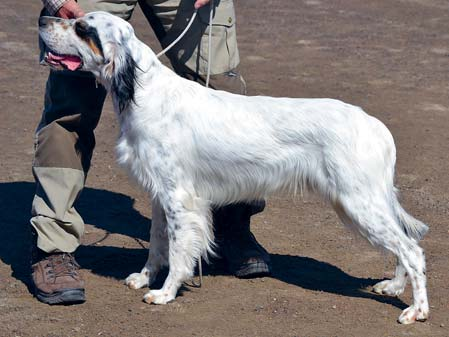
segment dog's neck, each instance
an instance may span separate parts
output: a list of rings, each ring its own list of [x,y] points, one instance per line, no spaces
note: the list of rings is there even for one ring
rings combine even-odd
[[[135,36],[130,42],[130,49],[132,57],[136,63],[138,70],[139,75],[144,76],[151,76],[159,70],[163,65],[159,60],[155,53],[146,44],[141,41]]]
[[[134,36],[128,43],[125,51],[125,55],[121,55],[121,58],[114,72],[113,76],[104,78],[99,78],[101,82],[112,95],[115,110],[120,115],[125,112],[134,109],[136,105],[136,97],[143,88],[143,84],[146,92],[156,91],[156,88],[160,86],[159,82],[162,74],[166,75],[171,73],[176,76],[176,75],[167,69],[159,60],[153,51],[146,45]]]

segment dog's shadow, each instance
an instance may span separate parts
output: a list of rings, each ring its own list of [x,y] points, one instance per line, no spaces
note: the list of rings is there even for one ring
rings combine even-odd
[[[288,255],[272,254],[273,270],[272,277],[287,283],[311,290],[328,292],[345,296],[369,298],[383,303],[387,303],[404,310],[408,306],[399,299],[375,295],[365,290],[380,280],[353,277],[340,269],[328,263],[305,257]],[[12,276],[29,286],[30,235],[29,228],[30,207],[34,193],[34,184],[30,182],[9,182],[0,184],[0,259],[12,269]],[[137,239],[148,240],[151,221],[134,209],[134,202],[132,198],[122,194],[100,189],[86,188],[83,192],[77,206],[78,211],[82,214],[86,222],[111,233],[117,233]],[[124,279],[129,273],[139,271],[145,262],[147,257],[146,249],[138,248],[123,248],[94,244],[80,247],[77,252],[77,258],[83,268],[90,269],[93,273],[103,276]],[[217,263],[205,268],[205,274],[227,274],[222,264]]]
[[[367,298],[375,300],[379,302],[390,304],[402,310],[408,306],[404,302],[397,298],[377,295],[371,292],[372,286],[382,279],[361,278],[355,277],[348,274],[334,265],[307,257],[287,255],[271,254],[271,258],[273,262],[273,277],[282,281],[307,289],[337,294],[350,297]]]

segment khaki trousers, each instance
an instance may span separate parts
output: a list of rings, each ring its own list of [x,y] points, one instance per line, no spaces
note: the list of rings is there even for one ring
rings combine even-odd
[[[97,86],[92,75],[79,72],[50,71],[46,86],[44,107],[41,121],[36,132],[35,155],[33,165],[33,172],[36,182],[36,192],[32,205],[32,217],[30,221],[37,234],[37,246],[45,252],[72,252],[79,246],[84,230],[84,223],[80,215],[73,206],[84,186],[95,144],[94,131],[98,123],[106,95],[105,88]],[[80,6],[87,12],[98,10],[106,11],[129,20],[138,1],[162,46],[166,46],[177,37],[184,28],[193,11],[193,0],[144,0],[140,1],[98,0],[78,0]],[[189,32],[171,52],[167,55],[176,71],[183,76],[195,79],[195,74],[204,75],[207,68],[207,42],[209,10],[207,6],[199,11],[199,16]],[[215,11],[212,46],[213,50],[212,74],[218,75],[229,71],[237,67],[239,60],[235,29],[235,14],[232,0],[215,0],[216,6]],[[230,228],[237,228],[240,223],[247,228],[251,214],[262,211],[264,204],[257,203],[249,205],[243,204],[226,207],[226,218]],[[216,216],[223,217],[224,210],[215,210]]]

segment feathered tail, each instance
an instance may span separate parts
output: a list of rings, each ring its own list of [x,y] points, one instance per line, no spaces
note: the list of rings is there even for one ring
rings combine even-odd
[[[397,197],[396,191],[394,191],[392,199],[392,204],[395,216],[396,216],[401,226],[406,234],[417,241],[421,240],[428,231],[429,228],[426,224],[407,213],[401,205]]]

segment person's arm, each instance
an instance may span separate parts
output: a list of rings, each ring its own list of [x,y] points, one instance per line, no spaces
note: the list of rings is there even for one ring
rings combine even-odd
[[[50,15],[52,15],[67,19],[71,19],[79,17],[84,16],[84,12],[75,0],[42,0],[43,3],[46,9],[49,11]]]

